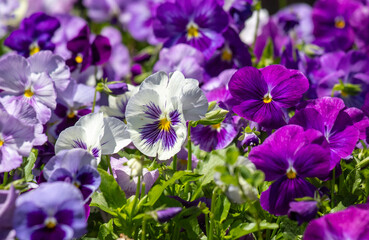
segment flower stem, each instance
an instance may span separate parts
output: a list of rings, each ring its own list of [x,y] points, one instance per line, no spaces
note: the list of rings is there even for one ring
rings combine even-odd
[[[8,178],[8,172],[4,172],[3,181],[2,186],[6,186]]]
[[[172,162],[173,166],[173,170],[176,171],[177,171],[177,155],[176,153],[173,157],[173,164]]]
[[[189,121],[188,124],[188,157],[187,166],[187,170],[192,171],[192,152],[191,135],[191,121]]]
[[[96,102],[97,91],[97,87],[96,85],[95,89],[93,103],[91,113],[94,113]]]
[[[217,195],[217,193],[219,189],[218,187],[215,187],[213,191],[211,203],[210,220],[210,226],[208,236],[208,240],[213,240],[214,231],[215,223],[215,210]]]
[[[138,177],[136,189],[135,199],[134,197],[133,202],[134,200],[132,210],[130,216],[130,221],[132,222],[133,215],[135,214],[135,213],[137,202],[139,199],[139,195],[141,187],[141,177],[140,175],[136,176]]]
[[[277,219],[277,222],[276,223],[278,224],[278,228],[275,228],[272,233],[271,236],[271,238],[273,238],[277,232],[277,231],[279,228],[279,226],[281,219],[279,216]]]
[[[110,156],[107,155],[106,157],[107,157],[108,168],[111,175],[113,175],[113,173],[111,165],[111,161]]]
[[[142,240],[145,240],[146,238],[146,225],[147,219],[146,221],[146,216],[143,217],[142,230]]]

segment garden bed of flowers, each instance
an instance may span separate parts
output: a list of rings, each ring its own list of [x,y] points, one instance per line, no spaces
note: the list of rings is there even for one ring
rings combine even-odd
[[[81,239],[85,240],[174,239],[321,240],[369,240],[369,148],[369,0],[318,0],[311,6],[303,3],[281,6],[277,13],[269,14],[258,0],[0,0],[0,239],[39,240]]]

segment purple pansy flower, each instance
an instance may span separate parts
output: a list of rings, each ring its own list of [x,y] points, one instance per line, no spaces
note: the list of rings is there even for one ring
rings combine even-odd
[[[186,78],[192,78],[196,79],[200,82],[203,82],[204,76],[204,64],[205,60],[203,55],[200,51],[195,48],[185,44],[180,43],[173,46],[169,48],[163,48],[160,52],[159,59],[156,63],[153,68],[153,72],[161,71],[168,72],[181,71]]]
[[[237,28],[240,32],[245,26],[245,22],[252,14],[252,6],[253,0],[234,0],[232,1],[226,1],[223,7],[226,11],[228,11],[231,17],[232,17],[233,23]]]
[[[55,47],[54,43],[51,42],[51,39],[55,31],[59,28],[60,24],[56,18],[52,17],[40,12],[32,15],[28,18],[25,18],[22,22],[19,29],[12,32],[8,38],[4,41],[4,45],[16,51],[23,56],[27,57],[36,53],[42,50],[49,50],[53,51]]]
[[[131,177],[131,168],[126,165],[122,165],[129,161],[125,158],[118,159],[111,157],[111,164],[113,173],[112,173],[117,182],[125,193],[128,198],[135,195],[137,186],[138,178],[137,176]],[[152,171],[148,171],[145,167],[142,171],[142,182],[145,183],[145,194],[147,194],[152,187],[159,176],[158,168]],[[142,189],[142,186],[140,186],[140,193]]]
[[[239,68],[252,65],[251,60],[251,56],[249,52],[248,46],[243,43],[240,39],[239,35],[233,28],[229,27],[223,34],[225,40],[223,45],[218,48],[210,59],[206,63],[205,68],[207,72],[210,76],[218,76],[223,70],[233,68]]]
[[[240,116],[252,121],[254,121],[267,128],[277,128],[286,124],[286,118],[285,109],[296,105],[302,97],[303,93],[308,90],[309,84],[305,76],[300,72],[296,70],[290,70],[281,65],[272,65],[259,70],[253,67],[245,67],[237,71],[232,77],[229,83],[229,91],[238,103],[233,107],[233,111]]]
[[[9,190],[0,190],[0,238],[3,239],[7,240],[14,239],[15,237],[15,232],[12,225],[13,217],[15,209],[15,202],[19,194],[19,192],[15,190],[15,188],[12,184]]]
[[[360,7],[360,3],[355,1],[339,0],[319,0],[315,2],[312,13],[312,17],[314,25],[314,29],[315,43],[325,48],[326,51],[344,50],[348,50],[352,45],[354,41],[354,33],[349,23],[350,18],[353,13],[356,9]]]
[[[17,55],[12,55],[0,60],[0,91],[1,89],[0,96],[5,96],[3,95],[11,96],[15,99],[20,99],[26,102],[34,108],[37,114],[37,118],[43,125],[51,118],[51,109],[56,108],[56,94],[51,76],[46,69],[43,71],[39,71],[34,68],[38,65],[37,57],[31,58],[28,60],[21,56]]]
[[[329,168],[332,169],[340,162],[341,158],[347,158],[353,151],[359,138],[360,131],[353,125],[353,122],[349,114],[344,111],[345,107],[344,103],[341,99],[337,98],[324,97],[319,99],[309,101],[302,103],[294,116],[289,123],[292,124],[296,124],[302,126],[306,129],[314,129],[320,131],[326,139],[328,143],[331,155],[331,163]]]
[[[161,223],[163,223],[170,220],[170,219],[174,217],[182,211],[182,208],[180,207],[171,207],[161,210],[159,210],[156,212],[158,221]]]
[[[165,47],[169,47],[179,43],[185,43],[190,45],[203,52],[204,56],[207,58],[211,57],[215,50],[217,48],[223,44],[224,39],[221,35],[228,25],[228,15],[217,2],[216,0],[206,0],[202,1],[198,0],[193,0],[189,1],[185,0],[176,0],[175,3],[167,2],[161,5],[157,9],[157,18],[154,23],[154,32],[157,37],[167,40],[164,44]]]
[[[59,240],[76,238],[80,237],[85,233],[86,223],[82,196],[78,189],[73,186],[72,184],[63,182],[57,182],[53,183],[43,183],[38,188],[19,196],[16,202],[16,209],[14,215],[13,226],[16,230],[17,236],[20,240],[24,240],[28,239],[32,240],[47,239],[52,239]]]
[[[347,107],[355,107],[359,108],[363,105],[365,96],[369,91],[369,70],[367,67],[369,64],[369,57],[363,53],[358,51],[351,51],[347,53],[340,51],[337,52],[329,53],[322,56],[320,59],[321,66],[319,70],[314,73],[314,77],[319,81],[317,89],[317,93],[318,97],[327,96],[331,96],[334,90],[334,96],[342,98]]]
[[[26,124],[22,122],[16,118],[10,115],[6,112],[0,109],[0,172],[7,172],[12,170],[20,166],[23,160],[21,156],[28,156],[32,148],[33,143],[35,135],[35,126]]]
[[[18,9],[20,4],[18,0],[10,1],[4,0],[0,0],[0,38],[4,37],[7,33],[8,32],[8,28],[9,22],[10,22],[16,18],[15,13],[17,9]]]
[[[109,39],[101,35],[97,35],[91,43],[90,30],[86,24],[80,31],[78,35],[67,43],[67,49],[72,53],[71,57],[66,62],[72,72],[78,68],[80,68],[81,73],[85,70],[91,65],[100,65],[108,61],[111,55],[111,47]]]
[[[299,226],[300,225],[304,222],[308,222],[315,218],[317,214],[318,210],[317,203],[316,201],[301,201],[297,202],[290,202],[289,207],[290,205],[290,208],[288,212],[288,215],[290,219],[298,221]]]
[[[58,96],[56,109],[54,110],[54,114],[51,121],[55,124],[49,129],[57,136],[65,129],[74,125],[81,117],[91,113],[91,108],[93,101],[95,88],[93,87],[82,84],[77,84],[73,79],[64,91],[58,91]],[[97,101],[99,98],[97,94]]]
[[[334,213],[328,214],[318,219],[311,221],[307,227],[304,234],[304,240],[332,240],[330,239],[339,240],[360,240],[369,239],[369,213],[368,209],[363,208],[356,206],[351,206],[345,210]]]
[[[363,6],[359,8],[351,15],[350,20],[350,25],[353,29],[356,35],[356,42],[359,48],[362,49],[368,53],[369,53],[369,47],[367,43],[369,42],[369,33],[365,30],[369,29],[369,5],[367,6]]]
[[[186,149],[182,147],[180,151],[177,154],[177,170],[187,170],[188,153],[187,149]],[[199,161],[194,153],[193,155],[192,153],[192,165],[191,163],[192,170],[196,169],[197,165]],[[167,165],[171,164],[173,159],[172,157],[171,159],[167,161]]]
[[[86,151],[81,149],[71,149],[69,150],[62,150],[56,155],[48,161],[43,170],[43,174],[45,178],[48,182],[64,181],[72,184],[78,188],[81,192],[83,196],[84,201],[88,201],[93,192],[97,190],[101,182],[101,178],[97,170],[96,171],[97,163],[96,158]]]
[[[260,199],[261,206],[270,213],[276,215],[286,215],[289,209],[289,203],[295,199],[307,196],[313,197],[316,189],[312,184],[304,179],[308,177],[317,177],[323,180],[329,174],[330,154],[327,149],[315,143],[320,142],[323,135],[319,132],[315,130],[304,131],[302,127],[295,125],[288,125],[279,129],[264,141],[263,144],[253,148],[248,158],[255,164],[256,168],[262,170],[265,174],[265,181],[274,181],[267,191],[262,192]]]

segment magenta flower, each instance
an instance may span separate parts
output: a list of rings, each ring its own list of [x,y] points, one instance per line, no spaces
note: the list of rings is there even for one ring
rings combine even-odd
[[[258,123],[264,127],[269,128],[277,128],[286,124],[287,119],[285,109],[297,105],[301,99],[303,94],[308,90],[309,86],[308,80],[300,71],[287,69],[281,65],[272,65],[259,70],[253,67],[244,67],[237,71],[232,77],[229,83],[229,90],[231,94],[239,103],[233,107],[233,111],[242,117]]]

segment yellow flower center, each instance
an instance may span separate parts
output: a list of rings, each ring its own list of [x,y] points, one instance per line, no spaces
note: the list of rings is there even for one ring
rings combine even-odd
[[[47,227],[45,228],[51,229],[55,228],[57,224],[56,219],[53,217],[49,217],[45,220],[44,225]]]
[[[31,45],[30,50],[30,54],[29,52],[30,56],[31,56],[39,52],[40,50],[39,46],[36,44],[35,45]]]
[[[74,118],[75,116],[75,114],[73,110],[72,110],[68,113],[67,118]]]
[[[79,64],[83,62],[83,57],[79,54],[75,57],[75,61]]]
[[[168,131],[170,130],[171,121],[166,118],[162,118],[164,119],[160,119],[159,125],[159,129],[161,130]]]
[[[24,96],[28,98],[32,97],[34,94],[30,89],[26,89],[24,93]]]
[[[0,139],[0,147],[2,147],[4,143],[4,140]]]
[[[296,177],[296,172],[291,169],[286,173],[288,179],[295,179]]]
[[[232,60],[233,55],[231,51],[230,50],[230,49],[225,48],[222,52],[221,59],[224,61],[228,61],[228,62]]]
[[[194,38],[199,37],[199,33],[197,25],[193,23],[190,23],[187,27],[187,38],[190,39]]]
[[[216,130],[217,130],[221,127],[221,123],[219,123],[217,124],[211,125],[212,128]]]
[[[270,94],[268,92],[263,98],[263,102],[266,103],[270,103],[272,100],[272,98]]]
[[[343,29],[345,26],[345,20],[341,17],[336,17],[335,22],[335,27],[339,29]]]

